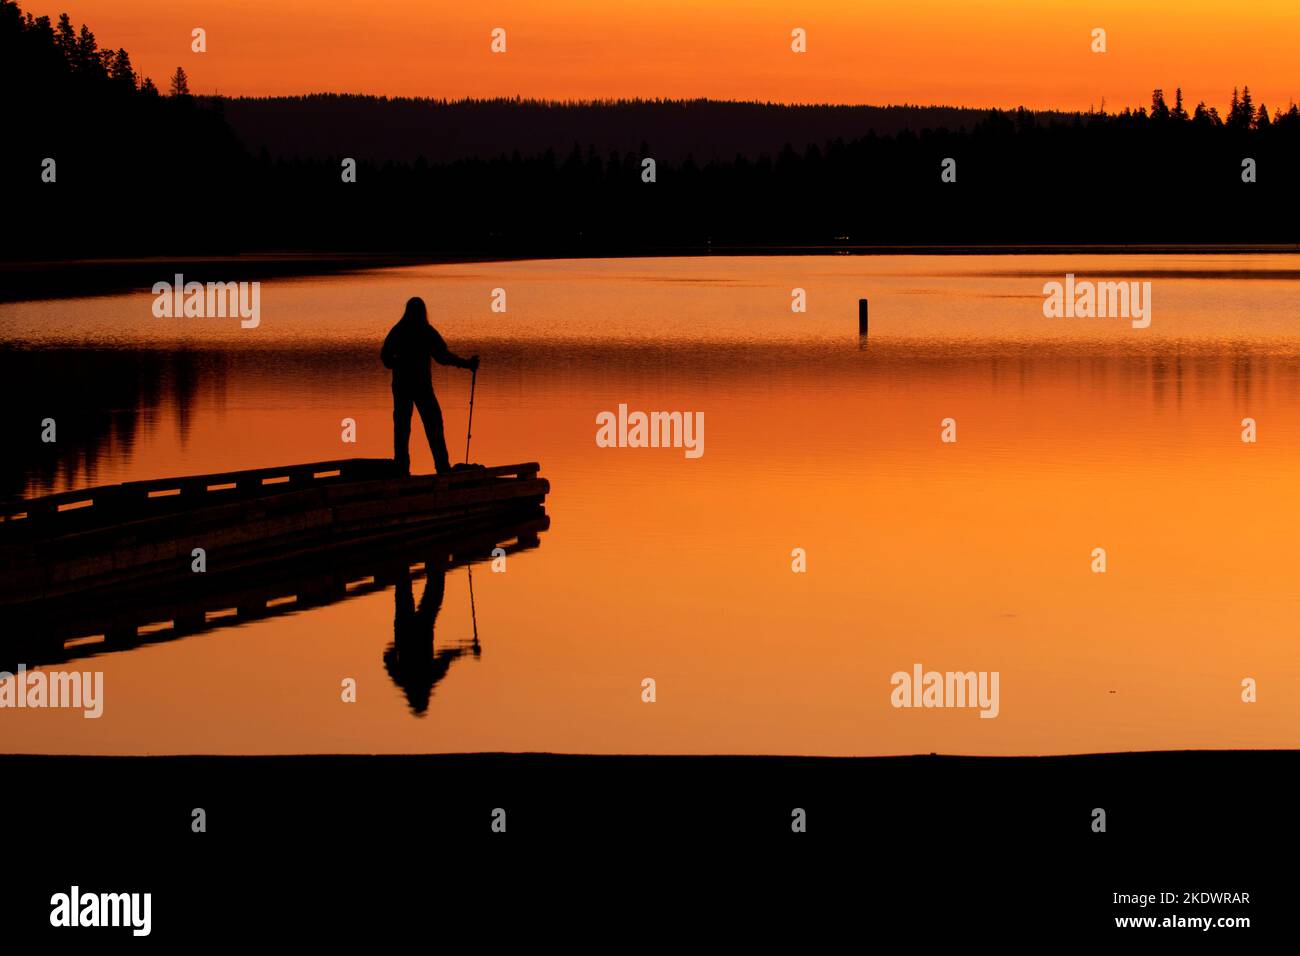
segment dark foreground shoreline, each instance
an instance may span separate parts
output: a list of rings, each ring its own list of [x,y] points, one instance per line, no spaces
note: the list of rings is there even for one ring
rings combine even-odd
[[[51,895],[70,888],[153,892],[154,934],[160,938],[248,939],[254,925],[276,938],[413,937],[433,947],[465,932],[484,941],[515,930],[530,938],[597,939],[613,925],[652,944],[760,941],[791,940],[798,952],[819,952],[852,933],[867,941],[905,934],[924,953],[927,942],[953,934],[969,942],[1122,935],[1186,940],[1202,930],[1120,929],[1117,916],[1248,917],[1250,929],[1214,929],[1216,941],[1254,942],[1290,930],[1297,823],[1294,789],[1300,751],[1190,751],[1017,758],[940,756],[862,758],[610,756],[530,754],[250,757],[0,757],[0,809],[18,866],[0,868],[0,915],[7,932],[47,932]],[[1168,905],[1127,902],[1160,891],[1171,894]],[[1212,903],[1186,893],[1246,894]],[[1098,808],[1106,810],[1106,832],[1093,829]],[[203,809],[206,831],[194,832],[195,809]]]
[[[628,837],[701,835],[742,841],[787,838],[793,807],[808,811],[807,835],[885,839],[884,819],[936,834],[997,823],[1008,831],[1071,844],[1105,839],[1114,843],[1209,839],[1256,830],[1300,833],[1290,781],[1300,770],[1300,749],[1145,752],[1030,757],[918,756],[860,757],[728,756],[616,756],[531,753],[511,754],[234,756],[0,756],[0,780],[42,782],[38,792],[19,784],[0,791],[0,811],[88,822],[97,815],[131,823],[133,837],[170,840],[193,800],[206,799],[213,823],[248,834],[274,829],[278,838],[309,837],[320,822],[308,806],[321,793],[336,792],[359,825],[373,812],[381,815],[395,794],[417,791],[426,810],[438,807],[437,820],[425,822],[442,839],[478,839],[489,832],[485,816],[494,806],[510,806],[510,832],[532,839],[582,840],[584,832]],[[1092,830],[1095,808],[1106,809],[1105,834]],[[116,786],[93,786],[94,800],[86,801],[84,781],[114,781]],[[573,800],[581,801],[583,825],[575,825]],[[300,804],[303,808],[278,820],[281,811]]]
[[[594,249],[586,246],[569,248],[467,250],[460,253],[254,253],[238,255],[23,261],[0,261],[0,302],[72,298],[150,290],[155,282],[171,281],[178,271],[189,281],[259,281],[279,278],[334,275],[385,268],[452,263],[476,263],[533,259],[804,255],[1032,255],[1055,254],[1102,255],[1146,254],[1157,255],[1210,255],[1300,253],[1300,244],[1258,244],[898,245],[836,245],[747,246],[725,245]]]
[[[865,807],[926,820],[926,826],[942,829],[992,800],[1005,806],[993,815],[1031,821],[1064,838],[1091,833],[1091,810],[1109,805],[1106,833],[1178,838],[1181,826],[1200,815],[1203,802],[1215,798],[1223,810],[1293,806],[1294,794],[1280,782],[1300,770],[1300,750],[1193,750],[1017,757],[936,755],[862,757],[606,755],[506,753],[405,755],[145,756],[0,755],[0,779],[50,781],[116,777],[131,794],[116,810],[131,817],[155,800],[159,835],[171,828],[165,808],[178,784],[208,791],[252,829],[269,804],[308,796],[328,779],[371,782],[350,792],[362,805],[410,778],[430,783],[432,798],[463,808],[468,818],[449,833],[477,836],[470,806],[478,801],[520,801],[518,830],[539,838],[553,835],[545,814],[564,806],[574,785],[596,784],[609,802],[602,827],[607,832],[716,830],[714,823],[699,820],[695,810],[654,796],[673,786],[689,786],[691,793],[729,804],[732,823],[720,830],[746,840],[761,833],[784,836],[790,807],[822,801],[828,815],[842,813],[836,832],[878,832],[878,826],[857,812]],[[31,803],[25,813],[56,813],[62,790],[56,785],[34,800],[22,786],[0,791],[0,805]],[[94,804],[113,807],[116,791],[100,791]],[[1234,826],[1280,826],[1252,815]],[[68,793],[68,809],[85,808],[80,793]],[[456,781],[452,788],[438,786],[439,780]]]

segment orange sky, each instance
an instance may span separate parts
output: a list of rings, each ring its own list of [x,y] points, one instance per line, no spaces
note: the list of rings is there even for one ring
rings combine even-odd
[[[623,97],[711,97],[795,102],[902,103],[1071,109],[1146,103],[1152,88],[1182,86],[1191,104],[1202,98],[1222,109],[1234,84],[1250,84],[1257,103],[1285,107],[1300,91],[1292,62],[1300,41],[1300,2],[1264,0],[1246,6],[1214,0],[1122,0],[806,0],[534,0],[468,4],[426,0],[128,0],[26,0],[24,9],[53,16],[66,8],[76,23],[88,22],[102,44],[127,48],[138,66],[161,86],[177,65],[185,66],[195,92],[258,95],[327,91],[444,97],[524,96],[557,99]],[[503,56],[490,53],[490,30],[505,27],[509,49]],[[799,26],[808,32],[808,53],[791,53],[789,32]],[[1089,52],[1092,28],[1107,29],[1108,53]],[[207,29],[208,53],[190,52],[190,30]]]

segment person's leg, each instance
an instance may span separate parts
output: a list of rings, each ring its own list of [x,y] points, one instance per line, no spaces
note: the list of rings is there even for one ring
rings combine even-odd
[[[407,474],[410,470],[409,441],[411,418],[413,407],[413,400],[409,394],[395,383],[392,388],[394,409],[393,413],[394,431],[394,460],[399,469]]]
[[[445,439],[441,410],[431,387],[414,395],[414,402],[420,413],[428,443],[434,458],[436,470],[439,474],[450,472],[451,465]]]
[[[448,558],[447,554],[432,554],[425,560],[425,584],[417,614],[426,620],[431,633],[442,605],[445,593],[445,580],[447,572]]]

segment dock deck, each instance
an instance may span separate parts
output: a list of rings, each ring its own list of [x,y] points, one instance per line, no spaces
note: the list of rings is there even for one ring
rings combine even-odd
[[[399,540],[414,534],[454,535],[481,531],[541,515],[549,486],[535,462],[459,471],[443,476],[401,474],[389,459],[347,459],[250,470],[141,481],[73,491],[0,504],[0,607],[50,600],[98,588],[181,579],[193,575],[194,549],[202,549],[206,573],[220,573],[322,552],[338,545]]]

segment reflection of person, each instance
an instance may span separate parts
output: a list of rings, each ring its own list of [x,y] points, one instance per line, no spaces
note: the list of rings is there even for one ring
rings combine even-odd
[[[399,468],[407,474],[410,469],[409,446],[410,425],[413,407],[418,409],[438,473],[450,472],[451,466],[445,440],[441,410],[433,391],[430,359],[446,365],[477,371],[479,360],[477,354],[466,360],[451,353],[442,337],[429,323],[426,306],[422,298],[414,297],[408,300],[404,314],[387,335],[381,350],[383,364],[392,370],[392,389],[394,405],[394,458]]]
[[[393,681],[402,689],[414,714],[421,717],[427,712],[434,686],[444,678],[452,662],[464,653],[464,648],[434,649],[434,625],[443,600],[445,588],[446,558],[430,558],[426,563],[426,581],[418,609],[415,605],[411,578],[404,576],[395,585],[394,641],[383,655],[385,667]]]

